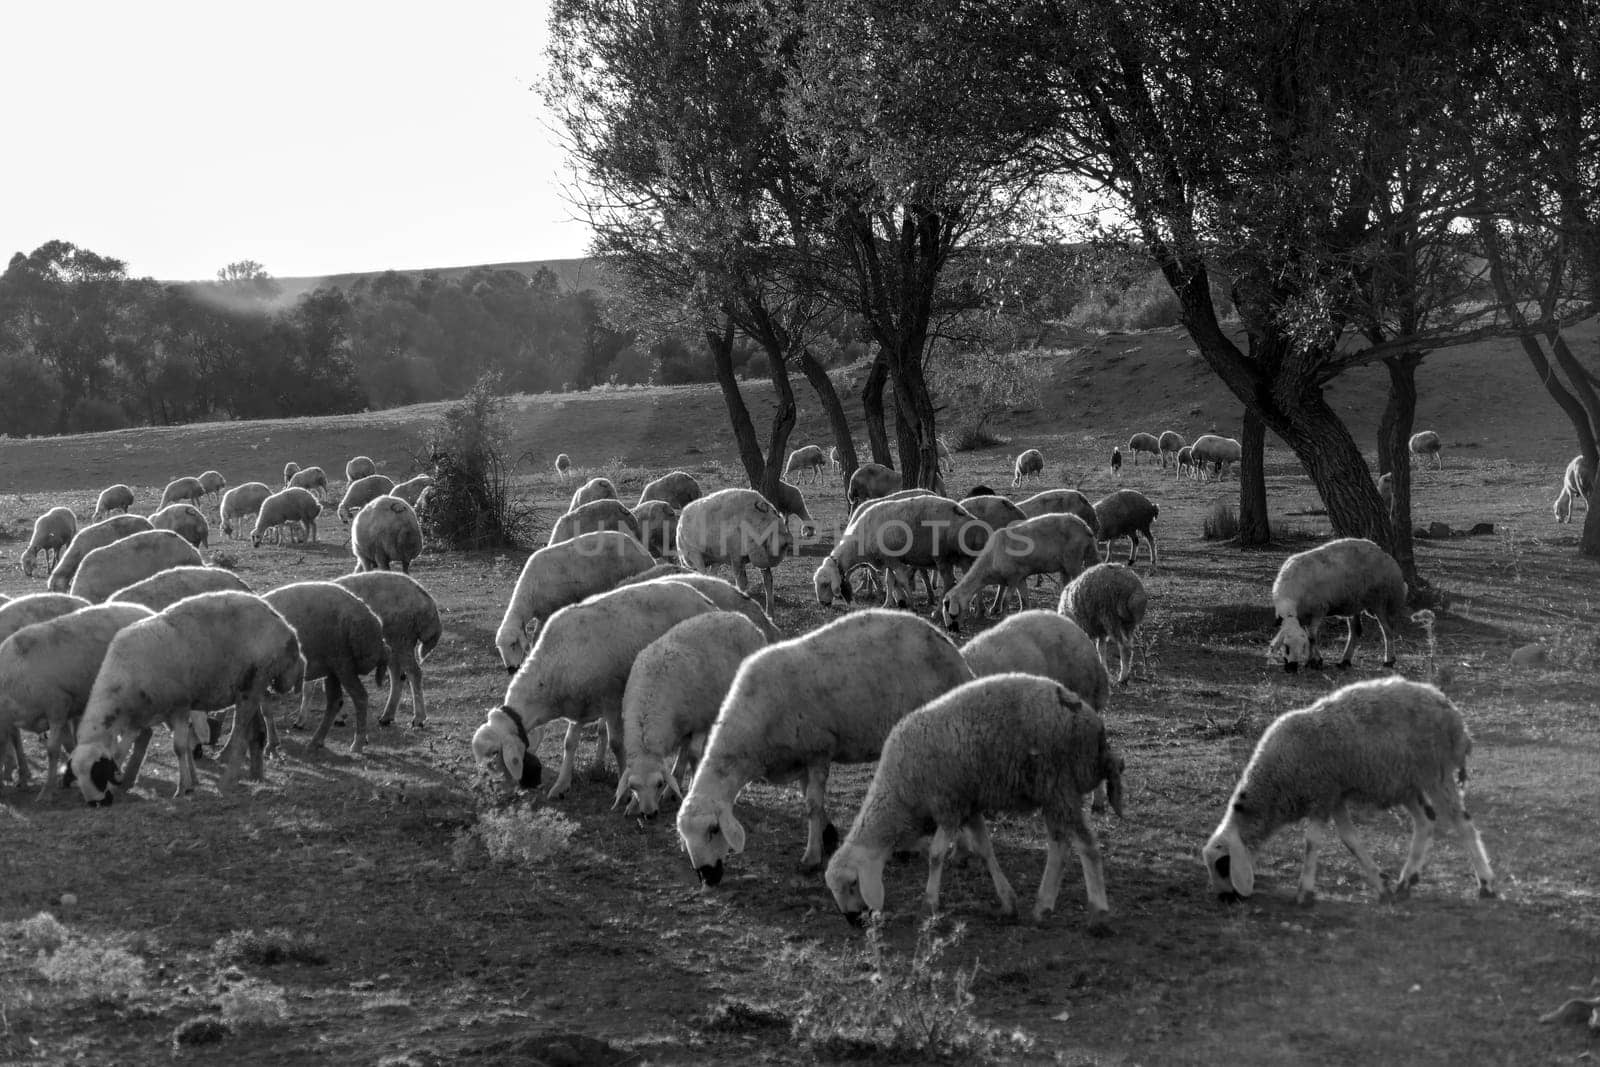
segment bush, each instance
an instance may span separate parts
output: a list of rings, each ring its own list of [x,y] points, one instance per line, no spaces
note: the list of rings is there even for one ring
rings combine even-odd
[[[513,468],[506,458],[510,433],[504,414],[499,375],[491,373],[479,378],[464,398],[449,407],[429,432],[421,455],[414,457],[434,478],[425,515],[420,516],[428,539],[456,549],[531,547],[535,511],[514,495],[511,483]]]
[[[961,424],[944,436],[951,452],[966,452],[992,447],[1006,443],[1006,439],[999,436],[988,426],[986,421]]]
[[[267,966],[288,962],[322,966],[328,959],[309,935],[298,935],[284,928],[269,928],[260,934],[252,929],[232,932],[217,941],[213,948],[214,957],[221,964],[247,964]]]
[[[452,844],[452,860],[459,867],[469,866],[479,845],[483,848],[491,861],[497,864],[533,867],[566,848],[572,836],[579,828],[577,823],[554,810],[519,808],[482,812],[476,825],[459,833]]]
[[[130,997],[143,991],[145,986],[145,964],[142,959],[123,949],[97,941],[69,939],[50,954],[40,953],[36,961],[36,967],[43,977],[53,984],[70,987],[77,995],[97,998]]]

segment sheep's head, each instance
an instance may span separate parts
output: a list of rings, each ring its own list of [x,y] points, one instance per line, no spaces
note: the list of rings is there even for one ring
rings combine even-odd
[[[21,557],[19,566],[24,576],[33,577],[37,555],[37,550],[30,548],[24,552]]]
[[[1279,630],[1269,646],[1268,653],[1269,658],[1281,649],[1284,656],[1284,670],[1292,674],[1309,661],[1310,651],[1310,642],[1309,635],[1299,619],[1291,613],[1279,617]]]
[[[1207,869],[1211,888],[1221,899],[1229,901],[1249,897],[1253,892],[1254,871],[1250,851],[1245,841],[1243,823],[1249,819],[1249,800],[1241,789],[1231,799],[1228,813],[1203,849],[1202,856]]]
[[[731,803],[724,801],[710,802],[691,797],[680,809],[676,825],[683,846],[702,883],[711,887],[718,885],[723,875],[725,856],[743,851],[745,840],[744,830],[733,813]]]
[[[676,780],[667,770],[661,760],[655,757],[636,757],[621,774],[613,805],[613,811],[625,801],[629,801],[625,814],[636,815],[653,820],[658,816],[661,799],[669,793],[683,799]]]
[[[507,618],[502,623],[496,635],[495,644],[507,673],[515,674],[518,668],[527,657],[531,647],[525,627]]]
[[[836,597],[849,604],[853,598],[853,593],[847,577],[843,573],[837,560],[830,555],[814,573],[814,585],[818,603],[823,606],[830,606]]]
[[[856,926],[862,925],[864,913],[868,911],[881,912],[884,903],[883,870],[883,857],[870,855],[847,843],[832,858],[826,871],[825,880],[839,909],[847,921]]]
[[[121,778],[114,752],[103,743],[89,742],[77,746],[71,754],[68,767],[69,781],[63,784],[76,784],[87,803],[92,806],[110,806],[114,796],[110,791],[111,786],[120,784]]]
[[[472,747],[475,765],[490,775],[512,783],[515,788],[532,789],[540,783],[542,768],[533,749],[533,745],[519,715],[511,708],[503,706],[490,712],[484,725],[480,726],[473,736]]]
[[[944,594],[941,600],[938,611],[940,621],[946,630],[953,633],[960,633],[960,617],[972,600],[970,596],[965,601],[953,590]]]

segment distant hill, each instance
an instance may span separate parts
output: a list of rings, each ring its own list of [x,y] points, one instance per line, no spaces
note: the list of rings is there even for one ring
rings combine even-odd
[[[531,276],[543,267],[557,274],[563,289],[592,289],[603,295],[610,295],[610,286],[604,276],[606,272],[597,259],[579,258],[399,270],[395,272],[416,279],[432,270],[447,279],[455,279],[481,267],[497,270],[513,270]],[[324,287],[348,288],[360,279],[376,277],[387,272],[383,270],[317,276],[277,277],[273,279],[282,289],[281,304],[292,305],[303,295]]]

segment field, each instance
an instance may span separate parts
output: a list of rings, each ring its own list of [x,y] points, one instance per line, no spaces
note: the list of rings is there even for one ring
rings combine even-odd
[[[1265,660],[1273,627],[1266,592],[1280,560],[1329,533],[1309,484],[1285,449],[1268,448],[1268,489],[1280,543],[1247,553],[1201,538],[1204,514],[1237,487],[1177,481],[1146,465],[1124,467],[1120,482],[1159,501],[1160,568],[1137,565],[1152,596],[1131,683],[1114,693],[1107,721],[1127,763],[1127,817],[1098,816],[1115,936],[1085,935],[1081,876],[1070,862],[1057,913],[1038,926],[1001,921],[981,863],[946,872],[943,916],[919,945],[920,861],[892,864],[882,937],[872,941],[840,920],[820,878],[796,870],[804,833],[799,794],[753,785],[739,801],[750,844],[715,892],[699,889],[667,819],[641,825],[611,810],[614,770],[581,775],[567,799],[505,798],[475,778],[467,740],[506,686],[491,640],[522,555],[427,553],[412,570],[440,601],[446,636],[427,662],[427,726],[376,728],[364,757],[345,754],[350,729],[335,728],[325,754],[306,751],[307,732],[285,731],[287,755],[259,782],[220,795],[210,759],[193,798],[169,800],[175,765],[158,736],[139,789],[109,809],[86,810],[73,792],[36,803],[32,791],[0,786],[0,1062],[662,1063],[968,1059],[1075,1064],[1354,1062],[1523,1063],[1585,1059],[1591,1047],[1582,1026],[1540,1025],[1537,1017],[1570,997],[1595,996],[1600,954],[1593,816],[1600,805],[1596,567],[1575,556],[1577,527],[1553,525],[1548,507],[1571,447],[1556,411],[1510,350],[1483,350],[1425,369],[1423,420],[1445,438],[1445,469],[1417,472],[1418,522],[1494,523],[1493,535],[1417,543],[1422,571],[1450,595],[1431,642],[1419,627],[1403,635],[1398,669],[1410,678],[1441,677],[1474,732],[1470,802],[1501,887],[1500,900],[1478,902],[1464,853],[1444,840],[1411,901],[1378,905],[1344,850],[1326,852],[1314,909],[1293,905],[1301,837],[1286,830],[1260,855],[1256,897],[1231,908],[1210,896],[1198,856],[1260,731],[1278,714],[1381,668],[1370,627],[1351,670],[1284,674]],[[169,477],[215,466],[232,481],[275,481],[285,459],[321,463],[341,482],[343,459],[364,451],[399,475],[435,406],[325,420],[225,424],[0,443],[0,593],[40,590],[14,568],[34,514],[64,501],[86,516],[101,485],[128,480],[148,503]],[[1000,424],[1009,445],[959,456],[951,487],[1009,484],[1009,456],[1030,445],[1046,451],[1048,480],[1100,495],[1116,486],[1104,457],[1134,429],[1233,430],[1238,410],[1185,351],[1181,333],[1086,339],[1065,354],[1046,405]],[[549,524],[566,498],[546,462],[558,447],[631,498],[651,475],[680,466],[713,488],[741,481],[716,390],[688,387],[512,400],[526,488]],[[251,549],[246,541],[212,543],[256,589],[350,570],[339,521],[328,515],[319,545]],[[1036,818],[996,818],[998,857],[1028,906],[1045,860]],[[797,635],[834,616],[811,596],[812,558],[780,566],[777,624]],[[1407,837],[1404,818],[1368,811],[1358,819],[1380,866],[1398,869]],[[829,803],[842,829],[870,777],[854,766],[834,773]],[[1369,449],[1377,374],[1340,393]],[[833,484],[802,486],[825,532],[843,515],[842,491]],[[503,819],[528,862],[496,862],[483,845]],[[1509,652],[1535,640],[1551,650],[1547,666],[1513,669]],[[821,414],[807,409],[794,443],[823,439]],[[553,737],[540,750],[547,769],[560,760]],[[1033,606],[1053,606],[1054,586],[1033,593]]]

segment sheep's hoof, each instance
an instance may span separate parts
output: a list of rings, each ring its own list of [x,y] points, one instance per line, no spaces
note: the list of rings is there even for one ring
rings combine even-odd
[[[1217,893],[1218,902],[1226,905],[1235,905],[1241,903],[1244,899],[1241,895],[1234,891],[1231,890]]]
[[[821,859],[813,859],[802,857],[797,869],[800,874],[805,875],[814,875],[822,869],[822,863]]]
[[[1477,895],[1479,899],[1498,899],[1498,894],[1491,886],[1484,884],[1480,884]]]
[[[1034,924],[1042,924],[1054,911],[1054,907],[1035,906],[1031,914],[1031,919]]]
[[[1114,931],[1109,923],[1105,913],[1093,915],[1089,920],[1086,929],[1089,936],[1097,938],[1104,938],[1112,936]]]
[[[423,718],[413,718],[410,725],[414,728],[421,728],[426,724],[426,720]]]
[[[1394,668],[1396,664],[1395,658],[1390,658],[1383,661],[1383,666],[1387,668]]]
[[[1102,814],[1107,810],[1107,806],[1106,802],[1100,800],[1096,800],[1091,803],[1091,812],[1097,814]]]
[[[389,726],[393,724],[394,718],[392,714],[377,720],[377,725],[382,726]]]
[[[1316,893],[1312,890],[1302,890],[1297,894],[1296,901],[1297,905],[1302,908],[1309,909],[1314,907],[1316,903]]]
[[[552,800],[558,800],[564,797],[568,792],[570,788],[570,781],[566,782],[558,781],[547,794],[547,799]]]
[[[1347,660],[1342,660],[1337,663],[1338,670],[1348,670],[1351,666],[1351,661]]]
[[[365,745],[365,739],[361,739],[352,743],[348,751],[351,756],[358,756],[364,753]]]

